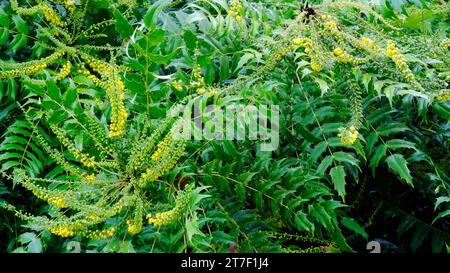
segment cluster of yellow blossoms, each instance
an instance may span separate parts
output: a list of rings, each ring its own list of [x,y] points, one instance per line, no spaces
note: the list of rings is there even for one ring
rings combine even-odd
[[[318,72],[322,71],[323,67],[323,65],[319,56],[317,53],[313,53],[311,59],[311,69],[316,72]]]
[[[358,137],[358,132],[354,126],[352,126],[348,128],[339,128],[339,131],[338,136],[340,140],[341,144],[348,146],[352,145],[356,140]]]
[[[55,196],[53,197],[48,198],[47,202],[48,202],[60,208],[66,208],[67,206],[66,202],[60,197]]]
[[[138,198],[136,200],[135,206],[134,217],[132,221],[131,222],[128,218],[127,221],[127,229],[129,233],[133,234],[137,234],[141,232],[143,223],[144,211],[144,207],[142,199]]]
[[[192,193],[189,189],[178,193],[176,200],[175,207],[171,210],[164,212],[160,213],[156,213],[154,217],[151,213],[147,215],[148,223],[157,227],[167,225],[179,220],[188,209],[190,204]]]
[[[63,65],[63,66],[59,72],[57,76],[56,74],[55,80],[58,81],[59,81],[66,78],[70,73],[70,72],[72,65],[70,61],[67,62],[67,63]]]
[[[64,0],[60,1],[68,11],[73,12],[75,8],[75,4],[76,4],[75,0]]]
[[[160,177],[163,174],[173,168],[177,161],[182,155],[184,152],[185,144],[183,140],[175,139],[176,131],[180,130],[181,123],[179,122],[174,125],[171,131],[158,143],[156,151],[151,155],[152,162],[154,161],[151,167],[147,168],[145,172],[141,176],[140,184],[144,185],[148,182],[154,181]]]
[[[437,96],[436,97],[437,100],[445,101],[449,101],[450,99],[450,92],[448,89],[447,91]]]
[[[294,38],[292,41],[292,42],[295,46],[304,47],[305,49],[305,53],[309,54],[311,50],[312,45],[312,41],[308,38]]]
[[[337,25],[336,22],[332,21],[331,18],[332,18],[331,15],[322,15],[321,18],[325,21],[323,25],[327,28],[336,30],[337,29]]]
[[[335,54],[337,58],[338,56],[339,61],[345,63],[354,63],[355,61],[355,59],[346,52],[339,47],[338,47],[333,50],[334,56]]]
[[[95,174],[91,173],[93,174],[84,173],[83,175],[85,179],[89,182],[93,182],[94,181],[96,177]]]
[[[13,10],[17,12],[19,14],[28,15],[32,15],[37,13],[41,13],[43,14],[45,19],[51,24],[60,27],[64,27],[66,24],[62,21],[60,17],[52,7],[47,3],[43,1],[37,5],[32,7],[28,8],[19,7],[17,0],[12,0],[11,2],[11,6]]]
[[[115,227],[110,227],[110,228],[102,230],[89,231],[83,234],[84,237],[93,238],[98,240],[103,239],[105,239],[114,235],[116,231]]]
[[[56,136],[63,146],[67,148],[70,153],[76,158],[74,159],[80,160],[81,164],[87,167],[91,168],[95,166],[95,157],[93,156],[89,156],[83,153],[73,145],[67,137],[65,131],[55,125],[51,125],[51,129],[52,129]]]
[[[31,179],[25,176],[24,176],[20,178],[19,183],[25,188],[33,192],[34,195],[38,198],[54,205],[61,208],[65,208],[68,207],[67,201],[66,201],[62,198],[63,196],[63,192],[61,191],[55,191],[49,190],[38,185],[29,180]]]
[[[292,45],[306,48],[304,50],[306,54],[311,57],[311,69],[316,72],[320,72],[323,68],[323,66],[319,55],[315,52],[313,52],[312,43],[311,39],[307,38],[294,38],[292,41]]]
[[[231,7],[228,12],[228,16],[231,17],[235,18],[238,22],[239,21],[242,19],[242,16],[240,16],[240,10],[242,9],[242,5],[239,1],[235,0],[232,0],[231,5]]]
[[[447,47],[445,48],[450,47],[450,39],[448,38],[446,39],[445,39],[441,42],[441,46],[445,47]]]
[[[61,27],[65,27],[65,23],[61,20],[60,16],[56,13],[54,9],[47,4],[45,3],[40,4],[41,10],[46,20],[50,22],[53,26],[54,25]]]
[[[417,89],[421,90],[423,89],[420,85],[415,79],[413,74],[409,68],[406,62],[405,57],[404,55],[400,53],[400,49],[398,49],[394,43],[390,40],[389,39],[386,51],[386,56],[387,56],[392,59],[401,72],[408,81],[412,83],[413,87],[417,88]]]
[[[445,89],[447,90],[442,93],[436,96],[436,98],[437,100],[446,101],[450,100],[450,91],[449,89]],[[450,76],[448,76],[446,77],[445,86],[448,87],[450,83]]]
[[[111,108],[111,121],[109,135],[110,138],[114,138],[122,135],[125,127],[128,114],[126,110],[124,102],[125,98],[124,92],[125,86],[118,73],[116,68],[109,64],[92,58],[85,57],[87,63],[93,70],[101,75],[102,80],[98,79],[96,76],[91,74],[88,70],[81,66],[88,78],[92,80],[96,85],[106,90],[107,96],[109,97]]]
[[[66,225],[57,225],[59,226],[50,227],[49,230],[52,233],[59,236],[64,237],[71,237],[75,235],[75,233],[73,229]]]
[[[172,84],[171,84],[174,89],[178,91],[182,91],[183,89],[182,82],[183,81],[180,80],[172,82]]]
[[[194,66],[192,73],[192,80],[189,86],[189,88],[197,88],[196,92],[199,94],[203,94],[206,93],[205,84],[206,86],[205,81],[203,76],[201,73],[201,69],[199,65],[198,64]]]
[[[134,224],[129,220],[127,220],[127,231],[131,234],[136,234],[140,233],[141,229],[142,228],[138,225]]]
[[[22,63],[18,63],[14,64],[1,62],[2,68],[12,68],[12,70],[8,70],[0,71],[0,79],[7,78],[14,78],[19,77],[25,75],[33,75],[42,70],[43,69],[47,68],[49,64],[64,56],[66,52],[62,50],[58,50],[46,57],[39,60]]]

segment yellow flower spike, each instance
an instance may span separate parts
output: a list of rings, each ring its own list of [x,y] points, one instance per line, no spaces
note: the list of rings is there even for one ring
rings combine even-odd
[[[69,60],[61,69],[59,72],[59,73],[55,78],[56,81],[59,81],[67,77],[70,73],[71,67],[72,65]]]
[[[74,231],[67,226],[63,225],[59,226],[51,227],[50,226],[49,231],[52,233],[59,236],[64,237],[71,237],[75,235]]]
[[[298,38],[294,38],[292,41],[293,44],[297,46],[301,46],[303,41],[302,39]]]
[[[199,90],[198,88],[196,92],[199,94],[205,94],[206,93],[206,89],[204,88],[199,88]]]
[[[239,1],[235,0],[233,0],[231,4],[231,8],[229,10],[227,14],[227,16],[233,18],[237,21],[240,21],[242,18],[243,17],[239,15],[239,11],[241,10],[243,6],[242,5]]]
[[[445,39],[441,42],[441,46],[446,47],[450,47],[450,39],[448,38],[446,39]]]
[[[337,24],[333,21],[328,21],[324,23],[324,26],[331,29],[337,29]]]
[[[49,203],[54,205],[60,208],[66,208],[67,206],[66,202],[61,198],[59,197],[52,197],[47,200]]]
[[[339,128],[339,131],[338,136],[340,140],[341,144],[342,144],[346,146],[350,146],[351,145],[357,140],[359,133],[354,126],[352,126],[348,128]]]
[[[417,88],[418,90],[423,91],[423,87],[418,83],[414,76],[412,72],[409,68],[406,62],[405,56],[401,53],[399,48],[397,48],[393,41],[389,40],[387,45],[386,52],[385,51],[386,56],[393,60],[393,61],[402,74],[404,75],[405,79],[411,83],[413,87]]]
[[[182,83],[181,80],[176,81],[172,82],[172,86],[175,90],[180,91],[184,90],[183,89]]]

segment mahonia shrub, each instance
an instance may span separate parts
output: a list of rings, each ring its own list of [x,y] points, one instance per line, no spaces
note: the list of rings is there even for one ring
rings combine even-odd
[[[380,238],[395,242],[396,246],[386,246],[387,251],[424,251],[443,252],[450,243],[448,231],[449,197],[449,86],[450,80],[448,25],[450,5],[443,1],[370,6],[360,1],[174,1],[43,1],[11,1],[0,6],[0,80],[7,99],[0,101],[4,109],[0,114],[6,125],[0,144],[1,182],[7,197],[0,204],[7,216],[21,219],[23,234],[19,242],[12,242],[8,250],[34,251],[38,240],[49,251],[60,251],[58,243],[67,251],[214,252],[272,252],[309,253],[366,251],[366,242]],[[250,105],[278,105],[280,110],[279,147],[273,152],[258,150],[259,141],[211,140],[193,141],[184,129],[187,121],[181,117],[182,109],[194,105],[224,107],[237,102]],[[16,205],[14,193],[22,189],[49,205],[28,214],[26,205]]]

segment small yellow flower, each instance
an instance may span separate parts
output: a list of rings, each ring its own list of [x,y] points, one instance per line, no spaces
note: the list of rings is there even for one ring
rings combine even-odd
[[[358,132],[354,126],[352,126],[348,128],[339,128],[339,131],[338,136],[342,145],[348,146],[352,145],[356,140],[358,137],[359,132]]]
[[[328,21],[324,23],[324,26],[330,29],[337,29],[337,24],[333,21]]]
[[[66,202],[61,198],[59,197],[52,197],[47,200],[47,201],[52,204],[60,208],[66,208],[67,206]]]
[[[176,89],[174,90],[181,91],[183,90],[182,82],[183,81],[180,80],[172,82],[172,87]]]

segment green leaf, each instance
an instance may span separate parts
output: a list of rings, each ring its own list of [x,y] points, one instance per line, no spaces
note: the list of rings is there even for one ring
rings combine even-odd
[[[304,212],[300,211],[296,213],[295,216],[294,220],[296,225],[298,229],[307,231],[308,232],[314,232],[314,224],[308,219],[306,214]]]
[[[450,108],[449,104],[441,101],[436,101],[432,106],[433,112],[437,114],[443,118],[449,121],[450,121]]]
[[[320,139],[315,136],[300,123],[298,123],[297,122],[296,127],[298,131],[301,135],[302,136],[308,141],[315,144],[316,143],[320,142]]]
[[[7,15],[1,6],[0,9],[0,25],[6,28],[9,28],[10,24],[10,22],[8,14]]]
[[[323,176],[325,172],[331,165],[333,161],[333,157],[331,155],[327,155],[322,161],[317,168],[316,173],[317,174]]]
[[[28,245],[28,252],[33,253],[41,253],[43,249],[42,247],[42,243],[40,238],[35,238],[35,239],[31,241]]]
[[[436,200],[435,206],[434,208],[435,212],[436,210],[439,206],[442,203],[446,202],[450,202],[450,197],[446,196],[441,196],[443,197],[438,197]]]
[[[17,239],[18,242],[22,244],[26,244],[32,241],[36,238],[36,234],[31,232],[25,232],[27,233],[20,234]]]
[[[54,80],[48,80],[47,82],[46,80],[48,95],[49,97],[58,102],[61,102],[61,93],[59,89]]]
[[[165,34],[166,34],[164,30],[160,29],[155,29],[146,36],[148,44],[152,46],[155,46],[159,44],[164,40]]]
[[[433,225],[437,220],[439,220],[441,218],[445,217],[449,215],[450,215],[450,209],[445,211],[444,211],[438,214],[432,222]]]
[[[319,78],[315,77],[313,77],[315,82],[318,84],[321,91],[321,94],[322,96],[329,91],[329,87],[326,81],[323,80]]]
[[[115,9],[113,14],[116,20],[116,29],[122,37],[122,38],[127,39],[129,39],[133,33],[134,31],[133,27],[130,24],[125,17],[121,14],[119,10]]]
[[[25,34],[17,34],[19,35],[15,35],[14,39],[13,39],[8,47],[8,49],[13,51],[14,54],[18,53],[16,52],[18,51],[27,45],[28,39]]]
[[[228,79],[229,73],[229,61],[227,56],[222,56],[220,59],[220,81],[224,81],[224,80]]]
[[[8,40],[9,36],[9,30],[3,27],[0,27],[0,45],[1,45],[5,44]]]
[[[429,228],[423,225],[417,225],[414,233],[412,237],[411,242],[410,244],[413,252],[416,252],[426,237],[428,236],[429,232]]]
[[[398,224],[397,231],[397,235],[399,238],[406,232],[412,228],[417,222],[415,218],[411,216],[408,215],[406,218],[405,216],[399,225]]]
[[[308,161],[312,163],[315,163],[318,159],[323,153],[327,148],[327,143],[324,141],[316,145],[309,158]]]
[[[17,29],[19,33],[26,35],[28,34],[28,28],[27,23],[19,16],[21,15],[17,15],[13,17],[13,20],[15,24],[16,28]]]
[[[160,9],[161,6],[165,6],[166,5],[168,1],[157,1],[151,5],[144,18],[144,23],[147,28],[152,28],[156,25],[157,17],[158,19],[157,14],[159,13]]]
[[[387,141],[386,144],[389,149],[398,149],[403,148],[408,149],[412,149],[417,151],[415,144],[409,141],[398,139],[394,139]]]
[[[196,44],[198,40],[195,34],[192,33],[192,31],[188,30],[187,29],[184,33],[183,37],[186,45],[186,48],[192,51],[195,50],[196,46]]]
[[[381,159],[381,158],[385,156],[387,151],[387,148],[385,144],[382,144],[378,146],[373,155],[370,161],[370,166],[375,177],[375,170],[379,163]]]
[[[345,183],[346,185],[345,178],[345,171],[343,166],[335,166],[337,167],[333,167],[330,171],[330,174],[334,187],[337,191],[339,195],[339,197],[340,195],[344,201],[345,199],[345,193],[346,195],[345,188]]]
[[[368,235],[365,231],[363,227],[361,227],[357,221],[351,218],[345,217],[344,216],[341,220],[341,223],[346,227],[351,230],[360,235],[366,239],[368,239]]]
[[[376,130],[380,136],[387,136],[392,134],[396,134],[402,132],[411,131],[405,124],[401,123],[387,123],[378,127]]]
[[[407,166],[407,162],[401,154],[396,154],[389,156],[386,160],[386,161],[390,169],[394,171],[396,173],[411,186],[413,187],[412,178],[412,177],[409,170]]]
[[[352,155],[348,153],[339,151],[341,152],[337,152],[333,153],[333,157],[336,161],[348,163],[355,166],[358,166],[359,160],[357,159]]]

